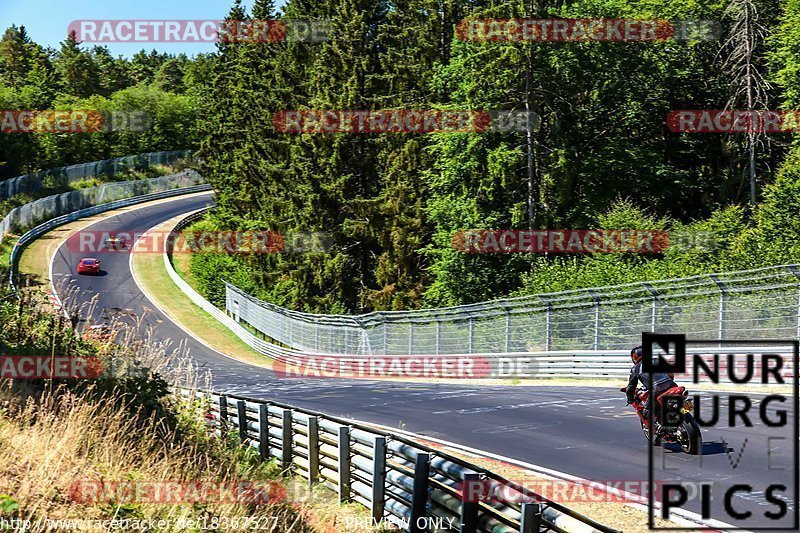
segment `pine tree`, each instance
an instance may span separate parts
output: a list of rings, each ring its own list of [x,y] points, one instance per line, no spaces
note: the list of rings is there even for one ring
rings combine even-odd
[[[80,44],[77,40],[75,31],[72,31],[62,45],[55,62],[55,67],[62,92],[76,97],[87,97],[97,92],[99,85],[97,68],[90,54],[80,49]]]
[[[26,77],[31,66],[31,55],[29,47],[31,43],[24,26],[18,27],[14,25],[6,29],[0,41],[0,80],[15,88],[19,88],[23,84]]]

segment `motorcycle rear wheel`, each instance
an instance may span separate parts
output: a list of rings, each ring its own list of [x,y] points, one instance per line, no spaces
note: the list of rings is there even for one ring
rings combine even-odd
[[[699,455],[702,446],[701,433],[698,425],[691,415],[686,414],[682,425],[675,431],[675,435],[684,453],[691,455]]]

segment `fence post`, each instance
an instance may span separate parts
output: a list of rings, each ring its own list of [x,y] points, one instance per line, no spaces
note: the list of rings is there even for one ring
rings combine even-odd
[[[382,523],[384,512],[385,488],[386,466],[386,437],[379,436],[375,438],[373,453],[374,458],[373,463],[372,495],[371,504],[372,504],[371,513],[373,524],[378,524]]]
[[[472,354],[473,353],[474,343],[474,321],[472,317],[470,317],[469,320],[469,327],[468,325],[469,333],[469,344],[468,353]]]
[[[246,402],[243,400],[237,400],[237,424],[241,443],[244,444],[248,437],[247,429]]]
[[[479,503],[482,490],[480,474],[469,472],[463,475],[462,489],[461,518],[460,533],[477,533]]]
[[[421,533],[427,529],[420,525],[420,518],[425,517],[428,500],[428,484],[430,457],[428,453],[419,453],[416,458],[414,471],[414,475],[410,521],[408,529],[409,533]]]
[[[290,469],[292,460],[292,433],[292,411],[289,409],[282,409],[282,470],[287,471]]]
[[[440,353],[440,336],[441,324],[437,316],[435,319],[436,320],[435,341],[435,355],[439,355]]]
[[[308,440],[308,478],[309,486],[312,486],[318,482],[319,478],[319,432],[318,417],[309,415],[307,424]]]
[[[387,349],[388,347],[387,341],[388,329],[388,325],[386,321],[385,317],[382,316],[383,336],[383,355],[388,355]]]
[[[541,524],[542,504],[538,503],[523,503],[521,507],[520,533],[540,533]]]
[[[653,298],[652,302],[651,317],[651,331],[655,333],[657,320],[658,302],[658,293],[648,282],[643,282],[643,286],[649,291]]]
[[[601,300],[599,296],[591,289],[587,289],[587,291],[595,302],[594,334],[593,350],[598,350],[600,345],[600,306]]]
[[[797,321],[796,326],[797,338],[800,339],[800,290],[799,288],[798,293]],[[800,271],[796,265],[790,265],[786,268],[793,274],[800,280]]]
[[[350,502],[350,426],[340,426],[338,433],[338,495],[340,503]]]
[[[220,434],[223,435],[227,432],[228,417],[227,402],[227,396],[221,395],[218,400],[219,404],[219,412],[220,430]]]
[[[259,454],[261,459],[266,461],[269,457],[269,435],[268,404],[259,404]]]
[[[414,330],[414,326],[413,322],[409,322],[409,327],[408,346],[408,350],[407,352],[410,356],[413,352],[413,344]]]
[[[552,348],[552,318],[553,310],[552,303],[549,299],[545,299],[547,305],[546,316],[546,328],[545,351],[550,351]]]
[[[509,354],[510,350],[511,330],[511,315],[509,309],[504,307],[505,313],[505,333],[504,352]]]
[[[726,289],[724,283],[714,274],[710,274],[709,276],[714,282],[720,290],[720,299],[719,316],[718,320],[719,324],[718,329],[718,339],[722,340],[725,334],[725,324],[727,312],[727,308]]]

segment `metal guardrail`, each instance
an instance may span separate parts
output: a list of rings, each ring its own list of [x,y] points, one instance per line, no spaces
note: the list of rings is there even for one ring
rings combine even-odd
[[[165,240],[163,254],[165,267],[169,276],[182,292],[195,304],[228,328],[249,346],[262,354],[275,359],[282,359],[289,355],[297,355],[296,351],[286,350],[271,342],[259,338],[230,317],[222,310],[215,306],[196,291],[175,271],[170,260],[169,240]],[[202,209],[189,215],[178,222],[172,231],[179,231],[201,217],[209,209]]]
[[[638,339],[633,339],[625,349],[610,350],[575,349],[569,350],[518,352],[492,352],[473,354],[446,354],[451,358],[463,358],[488,364],[489,373],[477,377],[504,378],[612,378],[621,380],[620,386],[628,379],[631,366],[630,345],[641,343],[641,331]],[[346,354],[287,348],[279,345],[268,338],[261,338],[246,324],[240,323],[241,317],[235,312],[221,310],[193,289],[175,270],[170,261],[168,245],[170,241],[165,241],[164,256],[165,267],[171,279],[190,300],[230,330],[246,344],[263,355],[297,367],[298,377],[307,371],[303,363],[313,357],[320,364],[331,359],[331,366],[335,367],[340,363],[350,363],[349,368],[355,368],[366,359],[364,354]],[[765,346],[754,347],[738,346],[713,349],[718,353],[761,353],[765,351]],[[210,207],[190,214],[176,224],[173,231],[179,231],[203,217]],[[788,370],[793,364],[791,346],[774,345],[770,350],[785,356],[784,365]],[[708,354],[708,348],[694,348],[689,346],[686,354]],[[729,382],[729,376],[724,368],[720,375],[720,381]],[[688,375],[676,375],[676,381],[692,381]],[[743,360],[736,362],[737,375],[744,374],[739,365],[745,364]],[[435,354],[425,354],[428,358],[434,358]]]
[[[53,168],[15,177],[0,181],[0,200],[6,199],[17,194],[39,190],[43,185],[43,180],[50,180],[53,185],[66,185],[79,180],[104,174],[115,174],[122,171],[134,168],[149,168],[149,165],[166,164],[191,156],[192,150],[179,150],[177,151],[162,151],[128,156],[117,158]]]
[[[13,248],[10,255],[10,260],[8,281],[11,288],[15,293],[17,289],[14,281],[16,274],[16,268],[21,252],[25,245],[58,226],[86,217],[107,211],[152,200],[210,190],[211,186],[207,184],[201,184],[175,188],[127,198],[90,207],[71,212],[51,219],[37,226],[20,236]],[[164,181],[164,177],[152,179]],[[151,180],[138,180],[143,183]],[[175,183],[181,183],[177,179]]]
[[[226,283],[226,310],[232,316],[277,342],[302,351],[345,354],[424,355],[541,352],[575,350],[601,351],[628,348],[637,345],[643,331],[685,333],[689,338],[721,339],[800,338],[800,271],[795,264],[750,270],[528,296],[454,307],[413,311],[386,311],[360,315],[325,315],[296,312],[260,300]]]
[[[178,393],[187,400],[194,398],[207,401],[212,425],[218,433],[234,431],[245,445],[256,449],[263,460],[277,459],[285,472],[304,476],[310,485],[322,484],[336,491],[340,502],[357,502],[367,507],[376,523],[386,520],[410,531],[423,531],[414,526],[418,517],[439,518],[443,531],[510,533],[573,532],[594,532],[611,533],[616,531],[495,473],[401,435],[378,430],[367,425],[276,402],[204,391],[177,389]],[[514,499],[531,502],[467,501],[477,498],[462,498],[463,483],[494,482],[522,496]]]

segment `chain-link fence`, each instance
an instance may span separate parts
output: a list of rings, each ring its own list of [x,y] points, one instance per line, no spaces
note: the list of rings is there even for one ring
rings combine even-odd
[[[234,319],[251,327],[265,336],[292,348],[313,353],[365,355],[511,353],[563,350],[609,350],[629,348],[639,342],[643,331],[686,333],[689,338],[735,340],[800,337],[800,271],[795,264],[751,270],[528,296],[455,307],[412,311],[387,311],[355,316],[310,314],[291,311],[259,300],[226,283],[226,311]]]
[[[148,153],[73,165],[44,170],[34,173],[23,175],[0,182],[0,200],[6,199],[17,194],[34,191],[46,186],[50,188],[62,187],[77,181],[102,175],[112,176],[118,173],[133,169],[147,169],[154,165],[167,165],[191,156],[191,150],[181,150],[179,151],[164,151]]]
[[[203,184],[205,180],[194,171],[185,171],[178,174],[149,179],[107,183],[99,186],[72,191],[46,197],[13,209],[0,223],[0,242],[8,233],[17,232],[58,216],[97,205],[133,197],[180,188]]]

